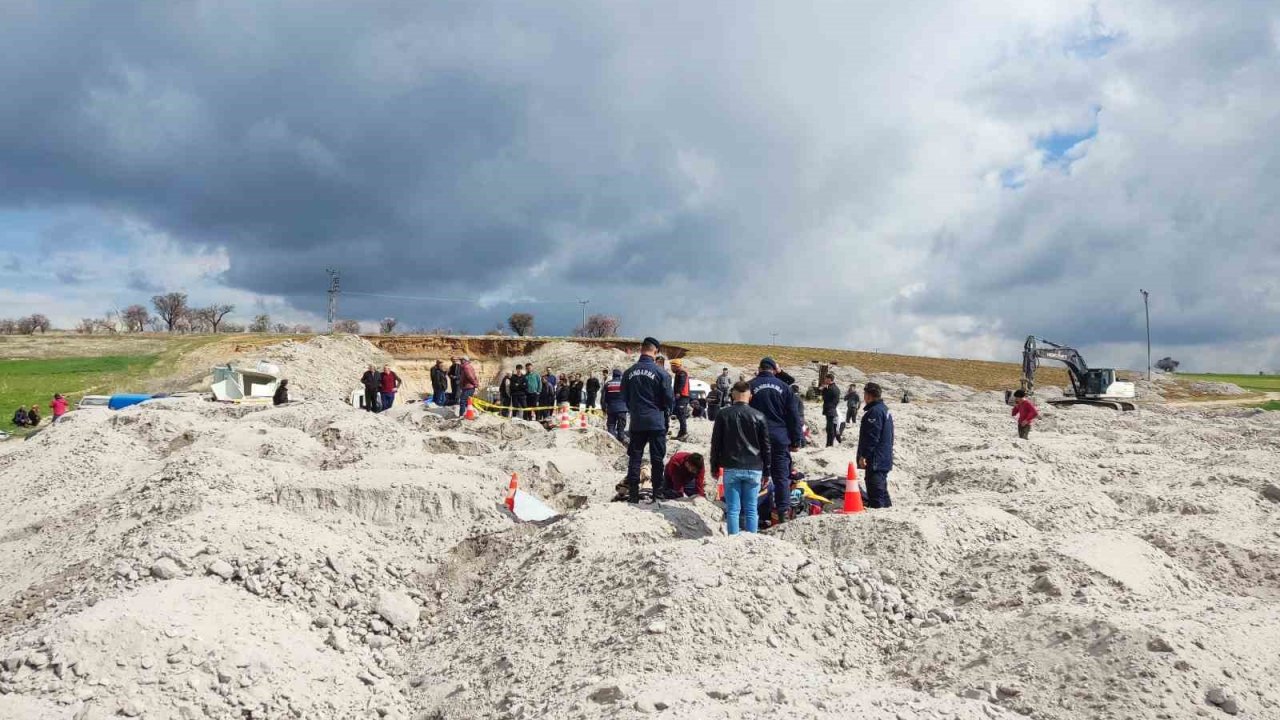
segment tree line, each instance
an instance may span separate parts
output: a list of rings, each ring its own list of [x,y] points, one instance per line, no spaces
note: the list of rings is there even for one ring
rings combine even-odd
[[[315,331],[310,325],[274,322],[268,313],[257,314],[247,325],[227,320],[236,307],[232,304],[218,303],[197,307],[190,305],[187,293],[170,292],[152,296],[151,309],[141,304],[133,304],[121,310],[111,310],[96,318],[82,318],[72,330],[81,334],[105,334],[158,332],[181,333],[246,333],[311,334]],[[575,337],[598,338],[617,337],[620,325],[618,318],[610,315],[594,314],[572,332]],[[14,319],[0,319],[0,335],[45,333],[52,329],[50,319],[42,313]],[[535,318],[531,313],[517,312],[510,315],[504,327],[499,323],[486,334],[505,335],[509,331],[517,336],[526,337],[534,334]],[[354,319],[335,320],[333,332],[357,334],[361,332],[360,323]],[[379,324],[379,333],[386,335],[395,334],[400,325],[395,317],[384,317]],[[407,331],[412,334],[449,335],[458,334],[451,328],[435,327],[431,329],[417,328]]]

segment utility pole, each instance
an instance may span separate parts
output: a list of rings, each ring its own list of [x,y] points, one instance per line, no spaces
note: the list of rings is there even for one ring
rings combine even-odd
[[[327,268],[326,271],[330,278],[330,285],[328,291],[328,305],[327,312],[328,332],[333,333],[337,312],[337,302],[340,291],[340,274],[338,270],[333,268]]]
[[[1149,293],[1144,289],[1140,289],[1144,302],[1144,308],[1146,320],[1147,352],[1147,381],[1151,382],[1151,342],[1150,327],[1149,304]]]
[[[777,345],[777,341],[778,333],[774,331],[771,335],[772,341],[772,345],[775,346]]]
[[[582,306],[582,323],[581,327],[584,334],[586,330],[587,312],[587,306],[590,301],[589,299],[585,299],[576,301]]]

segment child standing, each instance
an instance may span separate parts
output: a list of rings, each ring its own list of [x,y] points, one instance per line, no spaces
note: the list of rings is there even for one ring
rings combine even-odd
[[[770,449],[767,422],[763,414],[748,405],[752,395],[750,385],[740,380],[731,390],[733,404],[717,413],[711,441],[710,460],[714,474],[723,468],[727,532],[731,535],[738,534],[741,526],[748,532],[754,533],[758,531],[759,520],[757,498]]]
[[[1026,392],[1020,389],[1013,394],[1016,401],[1011,414],[1017,418],[1018,436],[1022,439],[1028,439],[1033,421],[1038,417],[1038,410],[1026,396]]]

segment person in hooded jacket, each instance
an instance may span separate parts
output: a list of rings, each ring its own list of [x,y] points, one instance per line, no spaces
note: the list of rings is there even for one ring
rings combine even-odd
[[[290,403],[288,384],[288,379],[282,379],[279,383],[273,395],[273,405],[278,406]]]
[[[626,443],[626,428],[628,416],[628,408],[623,389],[622,370],[614,368],[611,377],[603,386],[602,403],[606,413],[607,431],[621,442]]]
[[[647,336],[642,343],[641,354],[637,362],[623,374],[623,389],[630,417],[631,426],[628,447],[628,471],[626,479],[629,503],[639,503],[639,484],[645,449],[649,450],[654,497],[661,498],[669,496],[664,484],[664,465],[667,438],[666,423],[674,400],[672,394],[669,374],[655,362],[655,358],[661,347],[659,341]]]
[[[749,383],[752,394],[749,405],[765,416],[770,442],[768,464],[768,474],[772,482],[774,511],[780,522],[785,521],[789,507],[791,466],[790,451],[794,448],[798,449],[803,441],[800,416],[796,413],[794,394],[789,385],[779,375],[779,366],[770,356],[760,360],[758,375]]]

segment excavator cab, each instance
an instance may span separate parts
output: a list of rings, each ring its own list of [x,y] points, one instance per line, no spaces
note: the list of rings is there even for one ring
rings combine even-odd
[[[1056,360],[1066,365],[1072,383],[1073,397],[1048,401],[1054,404],[1083,404],[1103,406],[1119,410],[1132,410],[1136,408],[1132,401],[1136,396],[1135,383],[1118,380],[1115,369],[1105,368],[1089,368],[1077,350],[1030,335],[1024,345],[1022,389],[1029,394],[1034,390],[1035,371],[1041,359]],[[1011,401],[1011,393],[1006,393],[1006,402]]]

